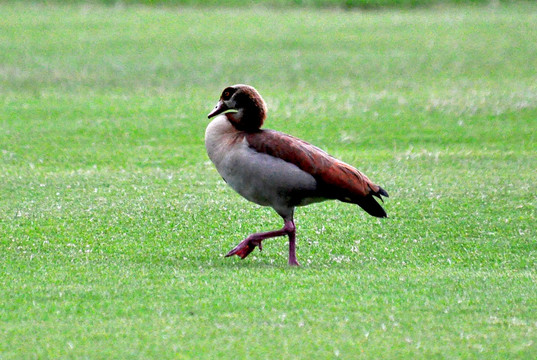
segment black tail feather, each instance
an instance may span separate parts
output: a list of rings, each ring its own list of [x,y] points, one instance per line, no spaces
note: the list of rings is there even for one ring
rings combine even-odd
[[[379,186],[379,191],[375,192],[371,190],[370,194],[363,198],[357,199],[356,203],[361,207],[368,213],[373,216],[378,217],[387,217],[387,214],[380,204],[372,197],[375,196],[383,202],[382,196],[389,197],[388,192]]]
[[[338,198],[339,200],[344,202],[357,204],[369,214],[373,216],[383,218],[387,217],[387,213],[380,204],[376,201],[374,197],[376,197],[383,202],[382,196],[389,197],[388,192],[379,186],[379,190],[375,192],[371,188],[369,194],[365,196],[355,197],[350,197]]]
[[[372,194],[369,195],[360,199],[356,201],[356,205],[357,204],[362,208],[369,214],[376,217],[380,217],[382,218],[387,217],[387,214],[380,204],[373,198]],[[380,198],[380,196],[376,195],[377,196]]]
[[[382,188],[379,185],[379,189],[378,192],[374,195],[376,196],[382,200],[382,198],[378,195],[386,196],[384,197],[389,197],[389,195],[386,190]]]

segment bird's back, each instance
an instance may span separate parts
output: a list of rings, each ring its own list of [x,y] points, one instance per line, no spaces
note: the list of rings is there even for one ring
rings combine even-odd
[[[317,182],[317,196],[325,198],[337,199],[346,202],[358,204],[371,215],[379,217],[386,217],[386,213],[373,197],[388,196],[387,192],[379,186],[375,184],[364,174],[355,168],[333,157],[317,147],[295,137],[273,130],[261,130],[246,135],[247,144],[256,151],[272,156],[293,164],[314,177]]]

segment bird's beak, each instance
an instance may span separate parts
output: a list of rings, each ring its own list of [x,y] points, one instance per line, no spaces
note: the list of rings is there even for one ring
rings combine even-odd
[[[221,99],[217,104],[213,110],[213,111],[208,114],[208,118],[210,118],[222,113],[223,112],[230,109],[229,108]]]

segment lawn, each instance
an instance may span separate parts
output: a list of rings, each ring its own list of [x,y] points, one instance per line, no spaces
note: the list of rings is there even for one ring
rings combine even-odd
[[[218,8],[75,5],[43,5],[11,2],[0,5],[0,359],[219,359],[396,359],[534,359],[537,353],[537,5],[528,3],[494,6],[364,12],[314,9]],[[371,218],[358,207],[331,201],[296,210],[299,268],[288,268],[286,239],[267,240],[263,249],[244,260],[222,257],[250,232],[280,228],[281,220],[273,211],[247,202],[225,185],[206,156],[203,140],[207,117],[225,86],[243,82],[255,86],[269,103],[267,126],[298,136],[355,165],[391,194],[385,205],[389,219]]]

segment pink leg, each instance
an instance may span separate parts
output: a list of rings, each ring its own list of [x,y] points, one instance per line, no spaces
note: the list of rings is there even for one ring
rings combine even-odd
[[[299,263],[297,262],[296,255],[296,246],[295,229],[294,222],[293,224],[293,231],[288,234],[289,238],[289,255],[288,264],[291,266],[299,266]]]
[[[288,235],[289,237],[289,265],[297,266],[299,265],[296,259],[296,255],[295,226],[293,220],[286,220],[283,228],[279,230],[259,233],[255,233],[249,236],[228,253],[226,257],[237,255],[242,259],[246,258],[257,246],[262,250],[262,241],[268,238],[270,238]]]

